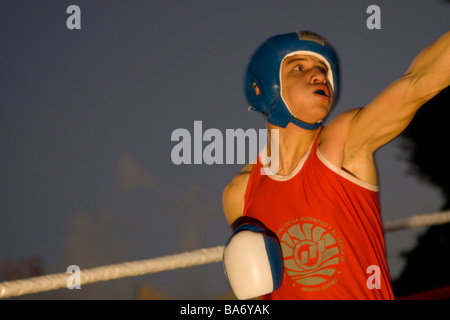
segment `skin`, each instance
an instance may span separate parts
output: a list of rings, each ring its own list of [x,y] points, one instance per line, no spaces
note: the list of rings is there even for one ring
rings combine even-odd
[[[395,138],[407,127],[420,107],[450,84],[450,32],[449,31],[421,52],[414,60],[404,75],[391,84],[364,108],[352,109],[341,114],[324,126],[320,135],[318,148],[324,157],[335,166],[351,174],[362,181],[374,185],[378,184],[374,155],[375,151]],[[326,78],[327,69],[323,63],[313,56],[295,55],[284,60],[281,67],[282,95],[286,103],[297,118],[309,123],[315,123],[326,117],[332,108],[332,89]],[[311,145],[318,130],[305,130],[290,123],[285,129],[266,123],[267,129],[279,129],[279,167],[278,174],[287,175],[292,172]],[[230,225],[242,215],[245,192],[252,167],[250,163],[225,187],[222,197],[223,209],[227,220]],[[326,96],[316,93],[319,89],[325,92]]]

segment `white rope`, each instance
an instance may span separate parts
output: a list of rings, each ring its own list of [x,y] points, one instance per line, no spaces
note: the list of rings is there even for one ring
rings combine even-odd
[[[439,225],[450,222],[450,211],[443,211],[443,212],[427,214],[418,215],[407,218],[397,219],[384,222],[384,230],[387,232],[395,231],[403,229],[408,229],[412,228],[425,227],[435,225]]]
[[[81,285],[97,282],[133,276],[137,276],[151,273],[155,273],[167,270],[173,270],[179,268],[186,268],[199,265],[218,262],[222,261],[223,250],[223,246],[211,247],[213,248],[195,250],[195,251],[172,255],[151,259],[110,265],[80,271]],[[67,280],[70,275],[66,273],[62,273],[37,277],[0,283],[0,298],[13,297],[63,288],[67,288]]]
[[[223,257],[223,246],[215,246],[217,247],[207,248],[179,254],[165,256],[157,258],[104,266],[80,271],[81,285],[91,283],[105,281],[127,277],[136,276],[181,268],[185,268],[222,261]],[[67,280],[70,275],[66,273],[62,273],[19,280],[4,282],[0,283],[0,298],[14,297],[29,294],[53,290],[67,287]],[[408,218],[392,220],[384,223],[384,230],[387,232],[410,228],[444,224],[450,222],[450,211],[419,215]]]

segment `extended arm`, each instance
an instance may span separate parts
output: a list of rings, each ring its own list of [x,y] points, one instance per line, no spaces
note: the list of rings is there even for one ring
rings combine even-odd
[[[351,121],[349,128],[346,149],[346,154],[354,154],[364,149],[365,152],[371,153],[396,137],[409,125],[418,109],[450,84],[450,32],[449,31],[420,53],[414,60],[403,77],[394,82],[369,104],[358,112]]]

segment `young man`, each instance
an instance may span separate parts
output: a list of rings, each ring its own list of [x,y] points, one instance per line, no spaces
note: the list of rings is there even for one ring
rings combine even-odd
[[[338,92],[338,67],[335,53],[322,37],[305,31],[275,36],[264,42],[252,57],[246,75],[246,90],[251,109],[265,114],[267,129],[278,129],[278,155],[277,172],[272,172],[260,154],[256,163],[247,165],[226,187],[223,193],[223,207],[227,221],[235,227],[248,223],[241,217],[257,219],[255,224],[273,233],[280,244],[282,259],[281,279],[263,299],[393,299],[388,268],[386,264],[374,152],[400,134],[409,124],[420,107],[450,84],[450,31],[419,54],[402,77],[390,85],[374,100],[365,107],[344,112],[322,127],[322,121],[329,113]],[[236,264],[242,258],[228,258],[228,265]],[[238,269],[229,268],[228,275],[235,277]],[[271,154],[271,141],[268,141],[267,156]],[[237,248],[246,246],[239,241]],[[244,261],[246,267],[254,264]]]

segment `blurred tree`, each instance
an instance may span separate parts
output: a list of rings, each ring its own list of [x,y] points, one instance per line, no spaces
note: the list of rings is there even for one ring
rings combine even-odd
[[[408,155],[408,159],[412,167],[411,173],[417,175],[420,179],[438,187],[442,192],[445,203],[441,210],[450,210],[450,150],[446,150],[450,143],[450,87],[447,87],[444,91],[428,102],[419,110],[411,124],[402,135],[403,147]],[[403,256],[406,260],[406,265],[401,275],[393,284],[396,296],[404,296],[450,285],[450,273],[446,271],[450,263],[450,224],[429,227],[418,239],[417,246],[409,252],[405,252]]]
[[[18,260],[9,259],[3,262],[0,261],[0,282],[9,281],[27,278],[33,277],[40,276],[44,274],[44,262],[40,256],[34,255],[35,256],[25,257]]]

